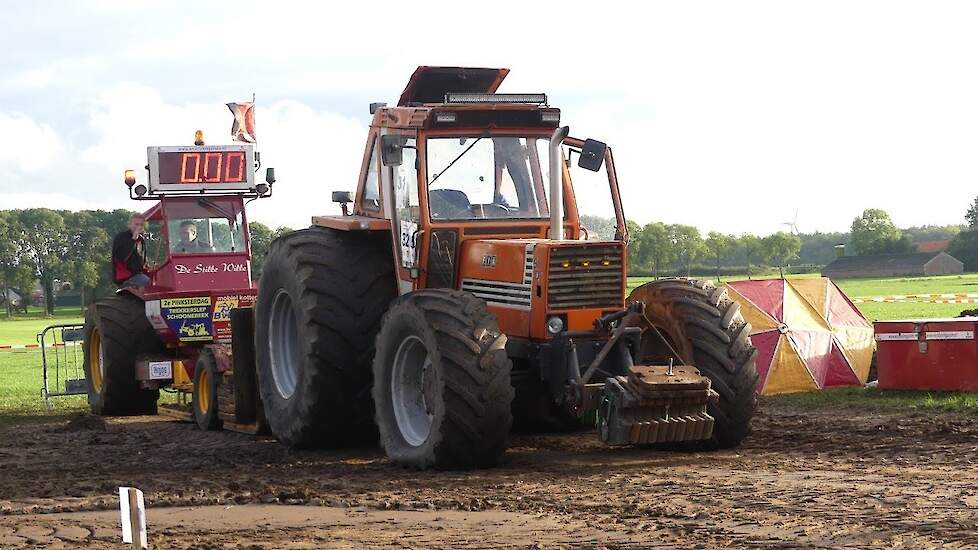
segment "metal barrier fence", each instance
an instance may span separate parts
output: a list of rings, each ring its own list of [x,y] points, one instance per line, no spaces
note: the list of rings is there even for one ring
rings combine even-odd
[[[43,384],[42,395],[48,408],[50,409],[49,398],[54,397],[87,394],[87,384],[83,367],[84,353],[81,345],[84,335],[84,324],[74,323],[47,326],[37,337],[42,354]]]

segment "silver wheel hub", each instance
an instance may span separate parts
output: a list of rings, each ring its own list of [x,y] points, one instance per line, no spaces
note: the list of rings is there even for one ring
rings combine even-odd
[[[412,335],[404,339],[399,346],[395,355],[390,382],[390,388],[393,411],[398,429],[405,442],[414,447],[422,445],[430,435],[433,416],[429,409],[431,380],[433,375],[431,359],[421,339]]]
[[[295,392],[300,370],[299,360],[301,347],[299,337],[298,325],[292,299],[284,289],[279,289],[273,299],[269,321],[269,354],[272,377],[279,395],[285,399],[290,398]]]

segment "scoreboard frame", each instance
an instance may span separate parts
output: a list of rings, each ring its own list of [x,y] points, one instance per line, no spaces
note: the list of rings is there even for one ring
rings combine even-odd
[[[255,150],[252,144],[239,143],[228,145],[174,146],[151,146],[147,147],[148,190],[150,195],[161,194],[178,194],[191,192],[204,193],[240,193],[255,192],[256,187],[255,174]],[[245,153],[244,164],[244,181],[231,183],[211,182],[189,183],[160,183],[159,153],[165,153],[216,153],[241,152]]]

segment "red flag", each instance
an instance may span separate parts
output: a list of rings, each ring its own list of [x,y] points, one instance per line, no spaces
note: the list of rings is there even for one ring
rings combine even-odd
[[[226,103],[234,116],[234,120],[231,131],[232,139],[235,141],[249,143],[256,143],[257,141],[255,130],[254,101],[250,102],[230,103]]]

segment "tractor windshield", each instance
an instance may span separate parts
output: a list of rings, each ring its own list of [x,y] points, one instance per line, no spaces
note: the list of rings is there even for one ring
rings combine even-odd
[[[203,217],[195,218],[176,219],[169,221],[170,251],[177,254],[198,254],[239,252],[244,250],[244,242],[240,220],[232,225],[231,220],[223,217]]]
[[[541,219],[550,216],[546,192],[548,184],[548,139],[539,137],[503,136],[475,137],[429,138],[426,142],[427,183],[431,218],[435,220],[459,220],[497,218],[522,219]]]
[[[167,204],[167,232],[169,249],[172,254],[207,254],[245,252],[246,247],[243,211],[239,204],[226,200],[201,198],[193,201],[174,201]]]

